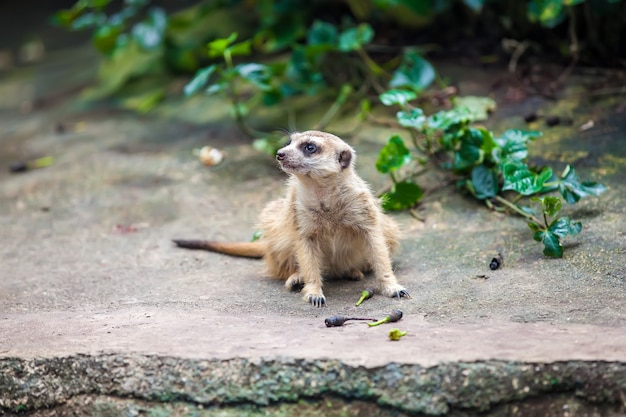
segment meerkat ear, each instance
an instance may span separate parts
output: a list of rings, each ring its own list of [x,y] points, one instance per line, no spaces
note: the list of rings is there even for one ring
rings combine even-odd
[[[340,152],[338,161],[339,159],[340,166],[344,169],[348,168],[351,164],[352,158],[352,152],[349,150],[344,150]]]

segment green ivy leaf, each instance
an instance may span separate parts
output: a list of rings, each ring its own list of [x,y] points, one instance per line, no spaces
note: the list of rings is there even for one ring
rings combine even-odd
[[[337,40],[337,30],[335,26],[329,23],[316,20],[311,26],[307,34],[307,45],[326,45],[332,48],[335,44]]]
[[[153,8],[148,11],[148,15],[145,21],[138,23],[133,26],[132,33],[133,38],[137,41],[140,46],[148,50],[157,48],[162,45],[167,24],[167,17],[162,8]]]
[[[462,171],[482,163],[486,154],[490,154],[495,144],[491,132],[483,128],[468,128],[463,130],[462,134],[459,139],[461,144],[458,151],[454,154],[454,170],[458,172]]]
[[[75,8],[71,8],[73,9],[68,9],[60,10],[54,14],[52,20],[53,24],[61,26],[65,28],[70,28],[74,29],[73,26],[74,21],[81,16],[81,11]]]
[[[533,140],[542,135],[542,133],[537,131],[528,131],[509,129],[504,132],[500,137],[494,139],[496,143],[500,148],[498,157],[495,159],[498,161],[522,161],[526,159],[528,155],[528,151],[527,146],[528,142]]]
[[[396,115],[397,120],[401,126],[409,128],[413,128],[419,131],[423,130],[425,124],[427,120],[426,116],[421,108],[414,108],[407,112],[405,111],[399,111]]]
[[[528,17],[531,22],[535,22],[539,21],[543,27],[553,28],[563,21],[565,19],[564,0],[532,0],[528,2]]]
[[[448,131],[458,126],[466,125],[472,121],[471,115],[469,111],[466,107],[461,107],[459,108],[454,108],[448,111],[440,111],[432,115],[428,119],[428,128],[437,130]]]
[[[504,179],[504,184],[501,190],[512,190],[524,195],[529,195],[537,193],[541,191],[545,182],[552,177],[552,168],[545,168],[538,174],[531,171],[525,163],[518,161],[510,161],[504,163],[502,167],[502,172]]]
[[[404,107],[408,102],[417,98],[417,94],[415,92],[406,90],[392,89],[380,94],[379,98],[382,103],[387,106],[398,105]]]
[[[227,81],[221,81],[210,85],[205,91],[206,95],[210,95],[219,93],[228,89],[229,85]]]
[[[264,91],[262,95],[262,101],[263,105],[268,106],[273,106],[281,102],[283,98],[283,95],[279,88],[271,88]]]
[[[472,119],[475,121],[483,121],[488,119],[489,113],[494,111],[496,108],[496,101],[489,97],[485,97],[468,96],[464,97],[455,97],[452,101],[455,107],[466,107],[471,115]]]
[[[209,57],[213,58],[222,56],[228,47],[237,39],[238,35],[235,31],[227,38],[219,38],[212,41],[208,43]]]
[[[471,189],[472,193],[477,199],[482,200],[496,196],[498,194],[499,188],[497,173],[492,169],[487,168],[486,166],[481,164],[473,168],[471,174]]]
[[[382,196],[382,205],[384,210],[391,211],[397,211],[412,207],[420,200],[423,195],[422,189],[415,183],[404,181],[395,184],[391,192],[387,193]]]
[[[575,222],[571,221],[569,217],[562,217],[557,219],[556,219],[549,225],[548,230],[556,235],[562,239],[568,235],[577,235],[582,230],[582,226],[581,222]]]
[[[560,237],[550,231],[541,231],[534,234],[540,236],[539,242],[540,240],[544,245],[544,249],[543,254],[546,256],[556,258],[562,258],[564,249],[560,241]]]
[[[106,15],[102,13],[86,13],[71,22],[71,30],[83,30],[92,27],[101,27],[107,25],[106,19]],[[119,24],[114,26],[120,26]]]
[[[242,55],[249,55],[251,52],[251,40],[246,40],[246,41],[235,44],[227,48],[226,50],[231,56]]]
[[[239,64],[235,68],[235,72],[241,76],[244,79],[253,84],[262,90],[271,90],[271,84],[272,74],[269,66],[256,63]]]
[[[389,86],[393,88],[409,88],[419,93],[428,87],[435,80],[435,71],[432,65],[415,51],[409,51],[404,54],[402,63],[394,73],[390,82]]]
[[[544,197],[535,197],[531,200],[540,201],[542,205],[542,210],[547,216],[552,217],[556,216],[560,211],[562,207],[562,201],[557,197],[549,196]]]
[[[410,151],[406,146],[400,136],[396,134],[391,137],[386,145],[380,151],[376,165],[377,170],[382,173],[389,173],[390,171],[394,171],[411,161],[412,157]]]
[[[122,33],[122,26],[103,25],[94,32],[92,41],[97,50],[104,54],[110,55],[115,51],[118,41],[118,39]]]
[[[370,42],[374,36],[374,32],[371,26],[366,23],[360,23],[357,27],[348,29],[340,34],[338,40],[338,48],[340,51],[347,52],[359,49],[364,45]]]
[[[591,195],[598,195],[607,190],[606,187],[602,184],[594,182],[580,182],[575,170],[569,165],[567,165],[562,175],[558,185],[560,193],[569,204],[573,204],[577,202],[582,198]]]
[[[216,69],[216,65],[209,65],[211,66],[198,70],[191,81],[185,85],[183,90],[186,97],[194,94],[202,89],[207,84],[209,79],[213,73]]]

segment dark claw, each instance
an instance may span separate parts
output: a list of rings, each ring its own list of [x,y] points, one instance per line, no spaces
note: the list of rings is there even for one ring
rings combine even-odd
[[[326,304],[326,300],[324,296],[310,296],[309,298],[309,302],[314,306],[319,308],[325,306]]]
[[[296,282],[298,283],[293,283],[290,287],[290,291],[295,292],[299,292],[303,289],[304,285],[304,283],[302,283]]]
[[[411,297],[407,290],[403,290],[405,289],[397,291],[396,292],[393,297],[394,298],[404,298],[411,299]]]

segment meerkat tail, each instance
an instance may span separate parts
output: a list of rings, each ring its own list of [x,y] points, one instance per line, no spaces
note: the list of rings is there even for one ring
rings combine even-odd
[[[264,256],[266,251],[264,243],[259,241],[251,242],[223,242],[204,240],[180,240],[176,239],[172,241],[179,247],[189,249],[197,249],[210,251],[238,257],[261,258]]]

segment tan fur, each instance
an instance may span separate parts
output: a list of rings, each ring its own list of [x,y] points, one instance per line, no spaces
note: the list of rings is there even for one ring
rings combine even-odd
[[[399,229],[396,223],[382,212],[379,201],[372,193],[369,187],[354,171],[355,151],[337,136],[317,131],[290,134],[290,143],[278,151],[277,159],[283,170],[290,175],[285,197],[269,203],[260,215],[260,227],[263,233],[257,249],[262,250],[269,275],[286,280],[286,286],[291,289],[302,285],[303,298],[316,306],[324,305],[326,300],[322,290],[323,277],[341,277],[361,280],[364,272],[373,271],[381,293],[393,297],[409,297],[408,293],[397,281],[392,269],[391,257],[398,246]],[[239,253],[220,251],[213,241],[205,249],[236,255]]]

